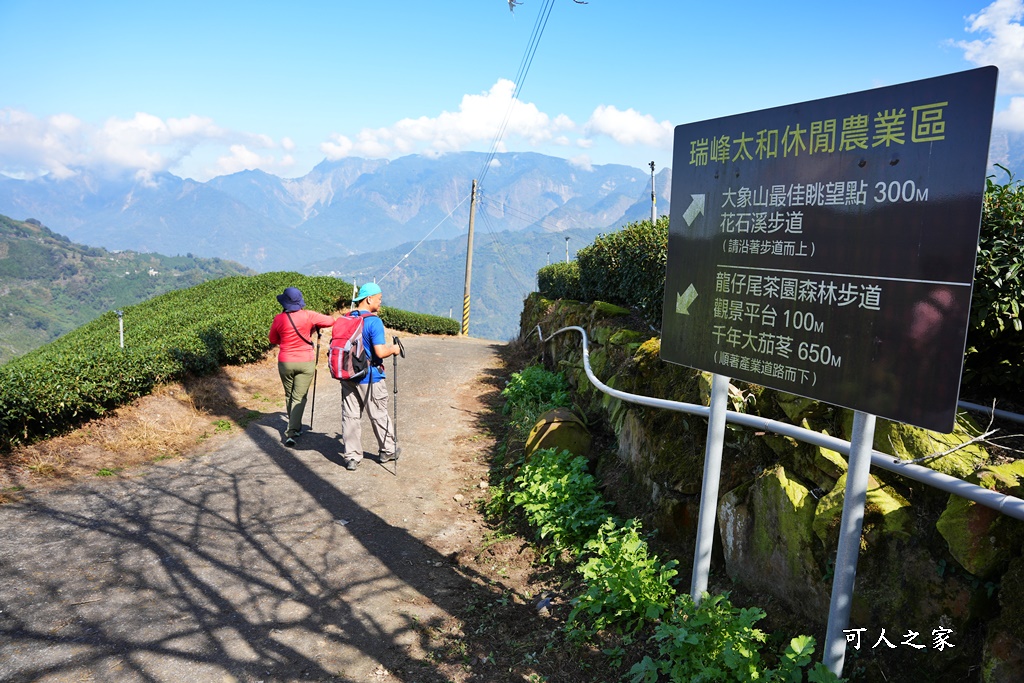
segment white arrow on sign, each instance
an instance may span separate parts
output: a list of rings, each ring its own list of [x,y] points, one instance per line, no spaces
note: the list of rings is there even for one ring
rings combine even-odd
[[[705,203],[705,194],[691,194],[692,200],[690,205],[684,213],[683,217],[689,227],[697,216],[704,213]]]
[[[681,294],[677,293],[676,306],[675,310],[677,314],[689,315],[688,308],[698,296],[697,291],[691,283],[685,291]]]

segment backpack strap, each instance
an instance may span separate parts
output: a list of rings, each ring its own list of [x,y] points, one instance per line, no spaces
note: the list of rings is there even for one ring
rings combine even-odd
[[[300,339],[311,346],[314,346],[314,344],[311,340],[304,337],[299,331],[292,318],[290,312],[285,312],[286,315],[294,330]]]
[[[378,366],[373,364],[375,354],[372,345],[365,345],[364,351],[365,351],[369,364],[373,367],[381,368],[379,369],[383,375],[383,362],[381,359],[377,359],[379,362]],[[365,326],[365,318],[370,317],[380,317],[374,313],[361,311],[358,309],[354,309],[348,314],[351,315],[358,313],[358,316],[364,319],[363,325]]]

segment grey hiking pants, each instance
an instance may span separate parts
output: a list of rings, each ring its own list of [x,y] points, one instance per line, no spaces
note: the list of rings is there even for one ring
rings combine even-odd
[[[361,461],[363,454],[361,439],[362,418],[364,407],[368,413],[373,431],[378,444],[378,454],[385,456],[394,455],[396,447],[393,424],[388,412],[388,395],[386,382],[382,380],[369,384],[353,384],[349,382],[340,382],[342,394],[342,421],[343,457],[347,460]]]

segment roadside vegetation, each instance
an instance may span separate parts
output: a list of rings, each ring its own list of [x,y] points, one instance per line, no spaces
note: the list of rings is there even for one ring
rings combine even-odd
[[[560,604],[558,637],[550,640],[535,661],[517,662],[526,681],[622,680],[637,683],[664,681],[833,681],[838,680],[815,658],[815,639],[806,635],[767,634],[754,625],[767,615],[757,607],[734,607],[728,594],[704,594],[698,605],[678,583],[677,561],[661,561],[649,543],[649,536],[638,517],[622,519],[604,497],[587,458],[564,450],[542,449],[527,455],[524,445],[530,430],[545,411],[569,405],[568,387],[562,375],[534,365],[513,373],[502,393],[508,428],[496,450],[492,467],[491,496],[484,509],[494,526],[529,538],[538,564],[550,567],[565,592],[558,596],[541,594],[537,608],[555,611]]]

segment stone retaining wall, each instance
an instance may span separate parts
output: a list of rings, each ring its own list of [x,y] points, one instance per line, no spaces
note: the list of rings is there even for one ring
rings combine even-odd
[[[909,630],[919,632],[918,642],[930,646],[934,629],[952,628],[955,650],[915,649],[907,645],[878,655],[889,665],[939,680],[962,674],[961,680],[1024,680],[1023,607],[1015,577],[1024,575],[1024,524],[989,509],[888,472],[873,469],[869,485],[851,628],[865,628],[872,644],[883,629],[897,646]],[[826,620],[846,477],[846,460],[840,454],[780,436],[729,424],[722,468],[715,557],[734,582],[774,596],[788,609],[823,628]],[[692,563],[703,466],[706,419],[626,403],[598,391],[587,379],[582,364],[582,338],[570,331],[543,345],[546,365],[565,373],[589,422],[601,421],[617,438],[617,461],[642,488],[660,532],[673,541],[683,574]],[[660,361],[660,337],[635,322],[628,310],[610,304],[547,300],[534,293],[524,302],[520,337],[538,344],[535,329],[539,323],[545,335],[572,324],[588,330],[591,368],[601,381],[621,391],[707,406],[711,375]],[[971,439],[981,431],[968,416],[960,416],[953,434],[944,435],[878,418],[874,447],[902,459],[927,458],[918,464],[1010,494],[1024,497],[1024,462],[1000,463]],[[849,440],[852,411],[734,381],[728,394],[732,409],[798,425]]]

